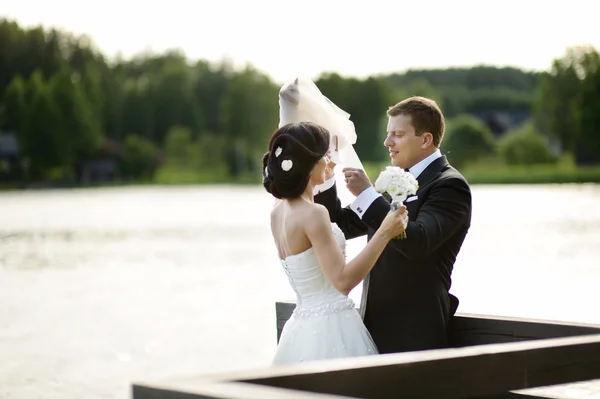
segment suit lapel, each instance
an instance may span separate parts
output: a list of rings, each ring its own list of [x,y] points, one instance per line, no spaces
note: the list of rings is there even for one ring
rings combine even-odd
[[[419,190],[424,187],[436,177],[437,177],[442,170],[449,164],[445,155],[441,156],[443,157],[438,158],[431,163],[427,167],[417,178],[419,185]]]

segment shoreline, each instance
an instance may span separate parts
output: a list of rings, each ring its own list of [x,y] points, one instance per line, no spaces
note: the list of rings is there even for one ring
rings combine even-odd
[[[223,183],[188,183],[174,184],[152,183],[134,183],[112,184],[82,185],[55,185],[33,186],[0,186],[0,193],[34,191],[74,190],[91,189],[104,189],[111,188],[115,189],[124,188],[133,188],[137,187],[144,188],[157,188],[161,187],[165,188],[188,187],[245,187],[260,186],[260,183],[251,183],[225,182]],[[481,180],[475,179],[471,180],[467,179],[471,186],[522,186],[526,185],[537,186],[568,185],[600,185],[600,179],[597,181],[538,181],[515,180],[513,181],[501,179],[495,180]]]
[[[600,165],[586,166],[577,167],[573,165],[549,165],[511,166],[487,164],[489,165],[478,165],[459,169],[470,185],[546,185],[569,184],[600,184]],[[52,182],[0,182],[0,192],[19,191],[100,188],[112,188],[146,186],[158,187],[215,186],[260,186],[262,182],[258,179],[254,180],[250,176],[246,175],[239,179],[228,180],[207,178],[205,174],[202,178],[190,179],[184,174],[180,176],[174,173],[169,179],[159,178],[135,181],[128,180],[93,183],[79,183],[70,181]],[[373,183],[381,171],[390,164],[385,163],[365,163],[365,170]]]

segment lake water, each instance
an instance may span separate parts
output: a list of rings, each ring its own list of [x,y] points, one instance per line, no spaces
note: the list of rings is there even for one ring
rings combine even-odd
[[[268,217],[273,201],[261,187],[150,187],[12,192],[0,193],[0,398],[130,398],[130,382],[268,366],[276,349],[275,301],[295,298],[278,261],[269,229]],[[455,266],[453,292],[461,301],[459,312],[513,316],[600,324],[600,185],[559,185],[551,186],[473,186],[473,224]],[[595,381],[543,392],[567,398],[600,397],[600,382]],[[366,242],[364,238],[349,241],[348,254],[352,258]],[[361,291],[359,286],[350,295],[358,303]]]

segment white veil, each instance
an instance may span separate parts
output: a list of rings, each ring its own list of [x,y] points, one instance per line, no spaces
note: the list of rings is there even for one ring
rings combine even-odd
[[[316,123],[326,128],[332,136],[330,147],[332,160],[339,165],[364,169],[360,160],[353,147],[357,140],[357,136],[353,122],[349,119],[351,115],[341,109],[321,93],[317,86],[309,79],[299,77],[281,86],[279,94],[279,114],[280,118],[279,127],[289,123],[305,121]],[[335,136],[337,140],[338,150],[335,151]]]
[[[338,195],[343,205],[352,201],[355,197],[346,189],[341,170],[345,167],[364,168],[353,146],[356,142],[357,136],[353,122],[349,119],[351,115],[341,109],[321,93],[313,81],[303,77],[298,77],[293,80],[284,84],[281,88],[279,94],[279,127],[287,124],[304,121],[316,123],[326,128],[331,134],[330,150],[332,160],[336,163],[335,173],[338,190]],[[337,137],[337,152],[335,149]]]

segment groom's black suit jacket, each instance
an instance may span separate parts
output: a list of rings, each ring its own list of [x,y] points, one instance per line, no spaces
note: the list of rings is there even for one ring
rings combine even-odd
[[[418,177],[419,187],[416,200],[405,202],[409,215],[409,222],[406,229],[407,239],[391,240],[371,271],[364,322],[381,353],[389,353],[443,348],[448,346],[448,324],[458,305],[458,299],[449,293],[453,265],[470,226],[471,216],[471,193],[468,183],[461,174],[448,163],[446,157],[442,156],[431,163]],[[337,223],[348,239],[367,234],[369,240],[390,210],[390,204],[385,197],[378,197],[363,214],[362,221],[350,207],[342,208],[335,186],[315,196],[315,202],[322,204],[328,209],[331,221]]]

